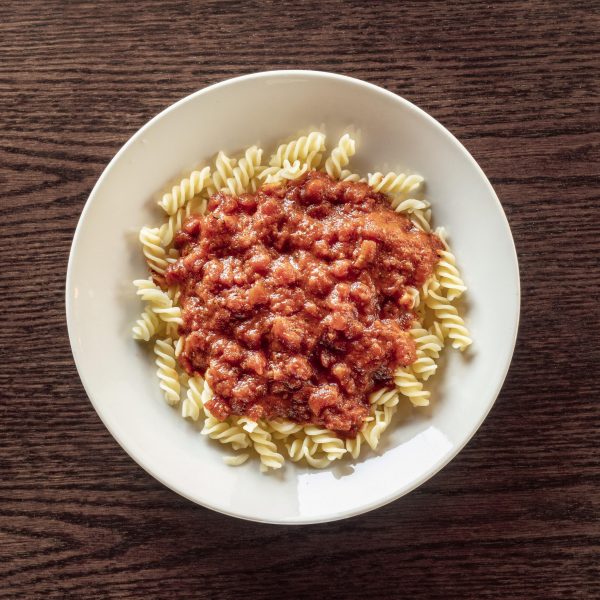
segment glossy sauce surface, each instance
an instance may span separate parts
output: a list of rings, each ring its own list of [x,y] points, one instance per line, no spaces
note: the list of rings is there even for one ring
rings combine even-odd
[[[215,395],[208,407],[215,416],[246,415],[254,419],[286,418],[301,423],[313,423],[335,431],[343,437],[354,437],[369,413],[368,393],[390,383],[395,368],[411,364],[416,358],[414,342],[408,331],[413,320],[412,299],[406,287],[420,287],[432,273],[443,243],[434,235],[420,231],[409,219],[391,210],[388,200],[364,183],[339,182],[314,171],[300,179],[281,185],[265,186],[256,193],[235,197],[221,192],[211,197],[206,215],[192,215],[174,239],[182,257],[167,270],[166,284],[180,284],[183,321],[180,332],[186,339],[178,361],[189,374],[204,374]]]

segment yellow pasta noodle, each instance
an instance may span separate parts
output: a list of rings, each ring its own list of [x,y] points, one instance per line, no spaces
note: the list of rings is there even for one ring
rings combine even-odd
[[[226,188],[227,182],[233,175],[233,169],[236,164],[237,160],[227,156],[224,152],[220,151],[215,160],[215,171],[213,172],[211,181],[208,185],[208,193],[211,195],[224,188]]]
[[[396,369],[394,376],[394,382],[398,391],[409,399],[414,406],[425,406],[429,405],[430,392],[423,389],[423,385],[416,377],[412,369],[408,367]]]
[[[464,351],[472,342],[468,330],[465,325],[464,320],[460,316],[456,307],[452,305],[450,301],[439,293],[440,289],[440,284],[436,281],[436,286],[429,290],[428,296],[425,301],[428,307],[432,309],[440,323],[441,328],[444,333],[451,341],[451,345],[455,348]]]
[[[404,173],[397,174],[393,172],[389,172],[385,175],[379,172],[369,174],[367,180],[369,184],[375,191],[392,195],[392,207],[395,208],[408,195],[418,190],[421,186],[424,180],[419,174],[408,175]]]
[[[244,157],[240,159],[236,166],[232,169],[232,175],[227,180],[222,190],[227,191],[234,195],[239,195],[249,190],[249,185],[251,180],[255,175],[257,168],[261,165],[262,151],[256,146],[252,146],[246,150]]]
[[[171,338],[164,340],[156,340],[154,348],[154,352],[156,356],[157,374],[160,381],[160,386],[163,391],[167,403],[173,405],[178,404],[180,400],[180,387],[179,376],[176,367],[176,362],[173,344]]]
[[[185,418],[189,418],[195,422],[199,419],[203,406],[201,396],[204,385],[204,381],[202,377],[198,376],[188,378],[188,388],[186,397],[182,403],[182,416]]]
[[[444,344],[443,339],[432,332],[420,327],[413,327],[410,332],[416,343],[417,357],[416,361],[410,366],[416,377],[425,381],[431,377],[437,371],[437,364],[436,360],[439,356]]]
[[[350,158],[355,154],[355,142],[348,134],[344,134],[340,139],[336,147],[332,151],[330,156],[326,161],[325,166],[325,170],[328,175],[334,178],[339,178],[344,168],[349,162]]]
[[[259,455],[261,463],[261,470],[265,471],[269,469],[278,469],[283,466],[284,458],[278,451],[276,445],[272,440],[271,435],[266,428],[261,423],[251,420],[246,417],[240,417],[238,422],[249,436],[252,441],[253,447]]]
[[[341,458],[346,452],[345,445],[342,439],[338,438],[334,433],[327,429],[312,425],[304,427],[304,432],[307,437],[311,438],[314,443],[317,444],[330,461]]]
[[[307,136],[303,136],[289,143],[280,145],[275,153],[271,158],[269,164],[272,167],[280,168],[284,166],[285,161],[292,164],[296,161],[306,165],[309,169],[318,167],[320,163],[322,154],[325,149],[325,135],[316,131],[311,133]]]
[[[210,181],[210,167],[206,167],[199,171],[193,171],[188,178],[183,178],[178,185],[173,187],[170,193],[165,193],[159,203],[168,215],[173,215],[180,209],[190,200],[204,189]]]
[[[150,306],[147,306],[142,313],[132,329],[133,338],[139,340],[148,341],[158,332],[160,325],[159,319]]]
[[[166,253],[162,245],[159,228],[155,228],[143,227],[140,232],[139,239],[142,245],[142,249],[147,263],[150,270],[160,274],[164,274],[168,265],[166,258]]]

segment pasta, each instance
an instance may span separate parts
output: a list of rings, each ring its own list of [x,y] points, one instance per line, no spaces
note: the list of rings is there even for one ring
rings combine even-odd
[[[188,378],[188,387],[186,397],[182,404],[182,416],[185,418],[189,418],[194,421],[197,421],[203,408],[201,396],[204,385],[204,380],[198,376]]]
[[[222,457],[226,465],[233,466],[239,466],[247,461],[251,454],[245,453],[235,455]]]
[[[178,260],[179,252],[172,247],[174,238],[188,216],[206,211],[209,197],[219,191],[238,196],[247,192],[254,192],[262,185],[297,179],[309,171],[320,168],[331,177],[348,182],[366,181],[374,190],[388,196],[392,209],[409,217],[417,227],[427,232],[431,231],[431,207],[429,201],[413,196],[420,191],[424,180],[419,174],[370,172],[366,178],[347,167],[356,151],[355,140],[348,134],[343,135],[324,161],[326,136],[322,132],[314,131],[278,147],[264,165],[262,148],[251,145],[238,160],[219,151],[212,167],[207,166],[195,171],[164,195],[158,203],[168,219],[159,227],[142,227],[139,238],[151,277],[134,281],[137,295],[144,304],[144,309],[132,328],[133,339],[147,342],[152,340],[159,383],[166,402],[171,406],[179,405],[183,418],[202,424],[201,434],[231,448],[235,453],[222,458],[228,466],[243,465],[253,455],[259,459],[261,471],[281,469],[286,458],[295,463],[302,462],[313,468],[324,468],[347,456],[358,459],[365,447],[376,449],[384,432],[388,429],[401,402],[409,402],[416,407],[428,406],[431,394],[423,385],[436,373],[438,360],[446,343],[463,352],[472,342],[468,330],[454,303],[466,290],[444,230],[439,227],[434,231],[444,244],[432,276],[421,288],[406,287],[401,301],[411,305],[416,317],[409,332],[414,342],[417,358],[411,365],[395,369],[392,387],[376,390],[369,395],[369,413],[355,438],[343,439],[329,429],[311,424],[303,424],[283,419],[253,420],[246,416],[231,416],[221,421],[206,408],[214,394],[202,375],[189,376],[181,370],[177,359],[184,349],[185,337],[178,332],[183,321],[178,287],[167,288],[164,284],[164,276],[170,264]]]
[[[317,452],[318,445],[315,442],[310,436],[305,436],[296,438],[292,441],[285,444],[288,455],[292,462],[297,462],[303,459],[313,468],[325,468],[332,462],[329,458]]]
[[[149,341],[157,332],[161,323],[153,310],[151,306],[147,306],[144,310],[132,329],[133,338],[138,340]]]
[[[417,356],[416,362],[412,363],[411,368],[416,377],[425,381],[435,373],[437,369],[437,365],[436,361],[443,347],[443,338],[432,331],[427,330],[420,327],[415,327],[409,331],[416,342]]]
[[[210,168],[206,167],[199,171],[193,171],[188,178],[182,179],[179,185],[173,187],[170,193],[165,193],[159,203],[168,215],[173,215],[190,200],[199,193],[207,186],[210,180]]]
[[[296,161],[307,165],[308,168],[317,168],[321,161],[322,153],[325,149],[325,135],[319,132],[312,132],[307,136],[303,136],[287,144],[283,144],[279,146],[276,152],[271,158],[269,164],[272,167],[280,168],[284,166],[285,160],[292,164]]]
[[[445,230],[439,226],[435,232],[445,245],[445,250],[441,251],[441,255],[440,260],[437,265],[435,275],[440,284],[440,287],[446,291],[446,298],[451,301],[461,296],[466,289],[463,281],[460,276],[458,269],[456,265],[456,260],[454,254],[450,251],[445,238]]]
[[[139,238],[142,245],[142,249],[147,263],[150,270],[158,274],[164,274],[168,264],[166,257],[166,252],[162,244],[159,228],[155,228],[143,227],[140,232]]]
[[[179,208],[174,214],[170,215],[168,221],[159,230],[159,234],[161,243],[164,248],[169,247],[177,231],[181,229],[185,217],[188,216],[185,208]]]
[[[314,426],[308,426],[304,428],[304,433],[307,438],[311,438],[315,445],[319,446],[322,451],[330,461],[341,458],[346,452],[345,445],[342,439],[341,439],[327,429],[321,428]]]
[[[427,306],[432,309],[436,317],[440,321],[442,332],[452,341],[451,343],[454,348],[464,351],[472,342],[465,324],[456,307],[452,305],[450,300],[441,294],[441,287],[440,283],[436,281],[434,286],[429,291],[426,301]]]
[[[227,180],[233,177],[233,169],[236,163],[236,160],[226,156],[224,152],[220,151],[215,160],[215,172],[213,172],[212,179],[208,186],[208,193],[211,195],[227,187]]]
[[[419,381],[411,368],[407,367],[403,368],[399,368],[394,375],[394,382],[398,391],[409,399],[413,406],[425,406],[429,405],[430,392],[423,389],[423,384]]]
[[[206,415],[204,426],[201,433],[209,437],[214,440],[217,440],[223,444],[231,444],[233,449],[247,448],[250,444],[248,436],[244,430],[235,423],[227,421],[220,421],[213,416],[207,411],[205,411]]]
[[[227,191],[234,195],[239,195],[247,191],[251,180],[254,176],[261,163],[262,154],[262,150],[254,145],[246,150],[245,155],[232,170],[232,175],[226,180],[226,185],[221,188],[223,191]]]
[[[397,408],[396,406],[387,406],[383,405],[382,407],[374,407],[373,420],[367,423],[361,434],[362,437],[373,450],[377,448],[381,436],[388,427]]]
[[[336,147],[332,150],[331,155],[327,159],[325,165],[325,170],[328,175],[334,178],[340,178],[344,167],[348,164],[350,159],[355,153],[355,142],[348,134],[344,134],[340,139]]]
[[[164,393],[165,398],[168,404],[175,405],[179,403],[180,399],[180,388],[179,375],[176,369],[176,362],[174,349],[171,338],[164,340],[156,340],[154,347],[154,352],[156,356],[156,364],[158,367],[157,374],[160,381],[160,386]]]
[[[283,180],[289,180],[298,178],[309,170],[308,163],[302,163],[298,160],[291,163],[286,159],[281,167],[270,167],[265,169],[260,176],[267,184],[279,182]]]
[[[397,174],[391,171],[385,175],[379,172],[368,174],[368,183],[375,191],[392,195],[392,207],[396,208],[397,205],[403,198],[419,189],[424,180],[419,174],[407,175],[404,173]]]
[[[272,441],[272,437],[266,426],[259,422],[250,420],[246,417],[239,417],[238,422],[247,433],[251,440],[254,450],[258,453],[261,463],[261,470],[265,471],[269,469],[278,469],[282,467],[284,462],[284,458],[277,450],[276,444]]]

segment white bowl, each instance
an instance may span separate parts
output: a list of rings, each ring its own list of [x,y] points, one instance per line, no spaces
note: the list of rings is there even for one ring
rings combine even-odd
[[[272,523],[314,523],[344,518],[377,508],[416,488],[447,464],[471,438],[491,408],[507,373],[517,334],[519,311],[519,280],[517,259],[507,219],[487,178],[469,153],[443,126],[414,105],[388,91],[362,81],[328,73],[305,71],[274,71],[235,78],[203,89],[172,105],[140,129],[114,157],[94,187],[80,219],[71,250],[66,287],[67,322],[75,361],[85,389],[104,424],[129,455],[159,481],[194,502],[232,516]],[[282,471],[261,475],[254,460],[236,468],[224,465],[221,457],[228,449],[200,435],[198,428],[165,403],[159,390],[151,353],[131,339],[130,329],[141,308],[130,281],[147,275],[137,238],[141,225],[161,223],[163,217],[154,200],[175,180],[222,149],[231,153],[258,142],[267,151],[299,131],[324,124],[330,145],[349,126],[357,133],[358,149],[351,168],[363,173],[401,168],[422,174],[427,181],[426,195],[432,203],[434,223],[445,225],[468,289],[464,311],[474,342],[466,357],[447,348],[444,367],[436,375],[431,409],[400,410],[377,451],[319,472],[287,461]]]

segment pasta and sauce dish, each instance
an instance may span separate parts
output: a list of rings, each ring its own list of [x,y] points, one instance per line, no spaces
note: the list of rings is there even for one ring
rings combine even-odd
[[[159,201],[167,220],[161,227],[141,229],[140,239],[151,277],[133,282],[146,308],[132,330],[135,339],[153,341],[160,386],[169,405],[180,406],[183,417],[203,423],[202,433],[230,447],[234,453],[224,458],[229,465],[241,465],[253,453],[260,459],[261,470],[279,469],[287,458],[320,469],[347,455],[357,458],[365,445],[374,450],[403,398],[418,407],[429,404],[430,394],[423,385],[436,371],[439,356],[445,344],[464,351],[472,342],[454,301],[466,290],[442,227],[432,231],[430,204],[418,198],[423,179],[417,175],[371,173],[365,178],[347,169],[357,144],[347,133],[327,155],[325,134],[314,132],[279,147],[265,165],[262,150],[253,145],[237,161],[220,151],[213,166],[193,172]]]

